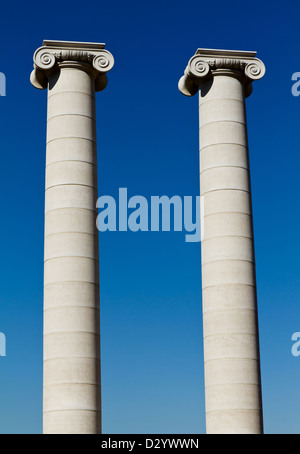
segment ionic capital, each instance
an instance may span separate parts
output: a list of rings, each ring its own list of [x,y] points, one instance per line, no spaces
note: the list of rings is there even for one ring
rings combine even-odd
[[[199,84],[201,80],[220,74],[226,74],[232,76],[239,77],[243,79],[245,86],[245,95],[248,96],[252,90],[251,82],[257,80],[263,77],[265,73],[265,67],[262,61],[255,57],[256,52],[219,50],[211,49],[198,49],[194,56],[190,59],[182,77],[181,78],[178,85],[180,92],[187,96],[193,96],[199,91]]]
[[[111,53],[104,49],[105,44],[76,42],[56,41],[44,41],[42,46],[36,50],[33,57],[34,65],[34,69],[31,74],[30,79],[32,84],[35,88],[42,89],[47,88],[48,82],[48,75],[62,66],[69,64],[85,66],[92,73],[95,78],[95,87],[96,91],[101,91],[106,87],[107,83],[106,73],[111,70],[114,65],[114,59]]]

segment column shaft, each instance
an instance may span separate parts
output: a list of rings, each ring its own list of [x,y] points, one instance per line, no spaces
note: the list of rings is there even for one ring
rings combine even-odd
[[[72,62],[60,64],[59,70],[54,71],[49,77],[48,104],[45,215],[44,313],[44,433],[101,433],[100,358],[99,278],[98,232],[96,228],[97,172],[95,113],[95,81],[91,74],[87,64]]]
[[[250,180],[244,94],[244,84],[240,78],[234,75],[216,73],[213,77],[200,83],[200,191],[204,201],[204,235],[202,243],[202,277],[206,414],[206,433],[262,433],[262,414],[256,288]]]

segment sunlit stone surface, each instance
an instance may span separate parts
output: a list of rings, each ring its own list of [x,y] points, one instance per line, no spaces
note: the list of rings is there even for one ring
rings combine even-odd
[[[204,228],[202,245],[202,290],[204,337],[206,420],[206,430],[208,434],[260,434],[263,430],[256,287],[251,197],[245,105],[245,99],[252,91],[251,82],[264,76],[265,69],[263,63],[255,57],[256,52],[225,51],[206,49],[199,49],[190,60],[183,76],[179,82],[179,89],[186,96],[195,95],[199,90],[200,142],[200,191],[204,201]]]
[[[107,83],[106,74],[114,65],[113,56],[104,48],[104,44],[46,41],[34,54],[34,69],[31,75],[31,82],[38,89],[48,89],[46,180],[45,207],[44,306],[44,377],[43,428],[45,434],[101,434],[100,342],[99,291],[99,263],[98,234],[96,226],[97,174],[95,113],[95,92],[104,89]]]

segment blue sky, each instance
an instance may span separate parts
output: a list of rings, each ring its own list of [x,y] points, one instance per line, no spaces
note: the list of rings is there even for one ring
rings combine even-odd
[[[247,107],[257,272],[264,417],[265,431],[269,433],[300,433],[300,359],[291,355],[291,335],[300,329],[299,229],[300,99],[291,95],[292,74],[300,70],[299,35],[299,1],[226,1],[127,1],[78,3],[55,0],[51,2],[5,2],[1,7],[0,52],[0,69],[7,77],[7,97],[0,97],[1,203],[0,241],[1,245],[0,329],[7,336],[7,358],[0,357],[0,433],[41,433],[42,427],[42,346],[44,165],[45,161],[46,108],[46,91],[37,91],[29,83],[33,53],[45,39],[104,42],[115,58],[115,66],[109,74],[109,85],[104,92],[97,94],[97,122],[99,177],[99,195],[117,195],[119,187],[128,187],[128,195],[199,195],[197,97],[187,99],[178,92],[177,84],[189,59],[198,47],[246,50],[256,50],[268,69],[265,77],[254,84],[253,94],[247,100]],[[205,433],[201,296],[200,243],[185,243],[182,232],[107,232],[100,235],[100,255],[102,358],[103,432],[111,433]]]

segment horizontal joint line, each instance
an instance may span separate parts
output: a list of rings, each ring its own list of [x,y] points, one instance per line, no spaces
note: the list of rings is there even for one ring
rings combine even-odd
[[[74,357],[66,356],[63,356],[59,357],[54,357],[46,359],[43,360],[44,363],[49,361],[58,360],[69,360],[76,359],[74,360],[81,359],[86,359],[90,361],[95,361],[100,363],[100,359],[99,358],[91,357]]]
[[[44,283],[44,288],[45,288],[51,285],[64,284],[86,284],[93,285],[97,287],[99,287],[99,284],[94,282],[84,281],[80,281],[76,280],[78,281],[56,281],[45,284]]]
[[[46,187],[45,192],[50,189],[57,187],[64,186],[75,186],[88,187],[94,190],[97,190],[97,187],[91,186],[86,184],[78,183],[60,183],[62,184],[58,184],[49,186]]]
[[[222,212],[217,212],[208,214],[203,216],[203,218],[209,217],[211,216],[215,216],[221,214],[241,214],[249,217],[252,218],[252,214],[247,213],[243,212],[235,211],[224,211],[226,212],[220,211]]]
[[[244,192],[250,194],[251,194],[251,192],[244,189],[232,188],[216,188],[218,189],[213,189],[205,192],[201,192],[201,196],[205,195],[205,194],[213,192],[230,191],[237,191]]]
[[[221,97],[219,98],[215,98],[207,99],[204,101],[200,103],[200,109],[202,106],[203,105],[207,103],[213,102],[217,100],[223,101],[224,100],[228,100],[242,103],[243,105],[244,103],[244,101],[240,99],[231,98],[225,97]]]
[[[214,143],[200,147],[200,152],[207,148],[214,146],[232,145],[239,146],[247,149],[248,151],[248,145],[246,144],[237,143],[227,142],[216,142],[218,143]]]
[[[95,99],[95,96],[93,94],[81,91],[69,90],[63,90],[52,94],[51,93],[50,95],[51,91],[48,92],[48,99],[54,96],[55,96],[67,93],[73,93],[86,95],[92,98],[93,99]]]
[[[57,331],[53,332],[48,332],[50,333],[44,332],[44,337],[46,336],[50,336],[58,334],[90,334],[97,337],[100,337],[100,333],[91,332],[87,331]]]
[[[251,261],[251,260],[244,259],[228,258],[226,259],[214,260],[206,262],[202,264],[202,268],[206,265],[214,263],[222,262],[226,261],[226,262],[230,261],[241,262],[245,262],[253,264],[255,264],[255,260]]]
[[[227,385],[233,386],[237,385],[241,385],[257,387],[261,388],[259,384],[251,383],[234,382],[232,383],[217,383],[213,385],[205,385],[205,389],[211,388],[214,387],[219,386],[219,387]]]
[[[83,160],[79,160],[71,159],[72,160],[64,159],[66,160],[61,160],[49,162],[50,163],[46,164],[46,168],[55,164],[64,163],[66,162],[71,163],[81,163],[88,164],[94,167],[97,167],[97,164]]]
[[[247,124],[244,122],[233,120],[215,120],[213,121],[209,121],[201,124],[199,129],[200,129],[208,125],[216,123],[230,123],[243,125],[246,129]]]
[[[229,357],[225,358],[223,357],[219,357],[221,358],[216,358],[212,359],[204,360],[204,364],[206,363],[216,361],[214,362],[226,361],[230,360],[230,361],[234,360],[235,361],[254,361],[258,363],[260,362],[259,360],[255,358],[245,357]]]
[[[215,410],[210,410],[206,411],[206,415],[208,413],[214,413],[231,412],[259,412],[260,414],[260,408],[255,409],[249,408],[227,408],[229,409]]]
[[[210,314],[214,312],[218,313],[218,314],[222,313],[237,312],[253,312],[257,313],[257,311],[256,309],[240,307],[241,308],[223,309],[221,310],[219,309],[203,310],[203,315]]]
[[[225,236],[219,235],[221,236],[216,236],[207,238],[201,241],[203,242],[201,243],[212,240],[216,238],[243,238],[248,239],[254,241],[253,237],[251,237],[240,235],[223,235]]]
[[[213,166],[205,168],[201,170],[201,167],[200,170],[200,175],[205,172],[209,170],[215,169],[232,168],[237,168],[249,171],[249,168],[247,167],[235,165],[221,165],[217,166]]]
[[[69,258],[76,258],[92,260],[92,261],[99,262],[99,260],[91,257],[81,256],[75,255],[77,256],[67,256],[63,255],[65,256],[61,256],[49,258],[45,260],[44,259],[44,263],[48,262],[48,261],[60,259]]]
[[[52,139],[48,140],[46,144],[48,145],[49,144],[54,141],[64,139],[73,139],[86,140],[91,142],[96,145],[98,143],[95,140],[84,137],[72,136],[62,136],[64,137],[59,137]]]
[[[66,114],[61,114],[50,116],[52,117],[47,117],[47,123],[53,119],[61,117],[63,117],[78,116],[90,119],[92,122],[96,123],[95,117],[83,114],[69,113],[64,113]]]
[[[86,208],[80,207],[71,207],[67,206],[69,207],[63,207],[55,208],[48,210],[45,211],[45,214],[47,214],[47,213],[59,210],[82,210],[89,211],[93,213],[98,214],[98,211],[95,209]]]
[[[45,410],[44,409],[43,414],[49,413],[66,412],[75,412],[73,411],[80,412],[88,412],[101,413],[101,411],[99,410],[82,409],[78,409],[74,408],[75,409],[70,408],[72,409],[65,409],[49,410]]]
[[[224,283],[222,284],[217,284],[204,287],[202,287],[202,291],[206,289],[222,286],[236,286],[238,285],[251,287],[255,289],[256,289],[256,285],[249,284],[237,283]]]
[[[98,307],[94,307],[79,305],[73,306],[75,305],[59,305],[61,306],[56,306],[52,307],[44,308],[44,312],[43,310],[44,314],[45,312],[54,310],[70,308],[72,310],[76,308],[81,308],[88,309],[93,311],[100,312],[100,308]]]
[[[207,339],[208,338],[224,336],[246,336],[244,335],[255,337],[255,338],[257,337],[257,333],[249,332],[228,332],[225,332],[221,333],[217,333],[204,336],[203,335],[203,340]]]
[[[80,383],[81,382],[70,382],[66,381],[68,382],[51,383],[45,384],[44,383],[43,388],[48,388],[53,386],[70,385],[85,385],[99,387],[100,389],[100,384],[84,382]]]
[[[98,235],[95,233],[83,232],[70,231],[66,232],[58,232],[46,235],[45,234],[45,239],[52,236],[57,235],[73,234],[78,234],[89,235],[98,238]]]

